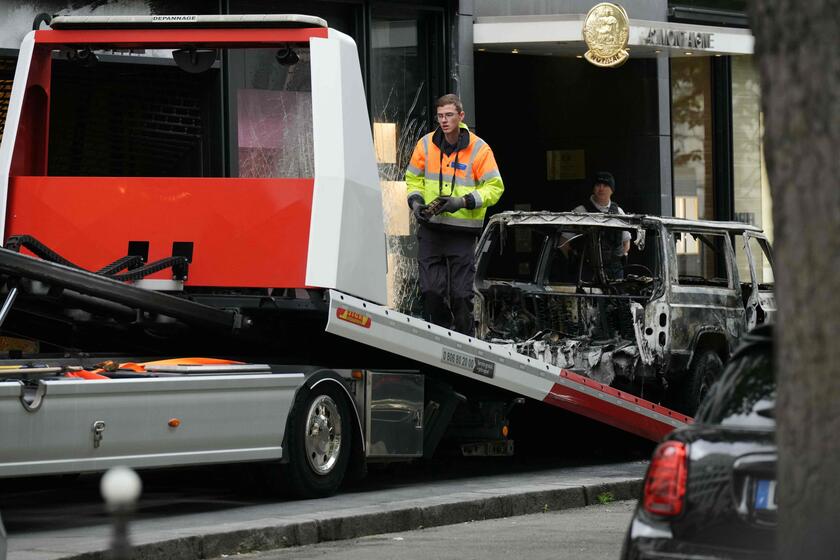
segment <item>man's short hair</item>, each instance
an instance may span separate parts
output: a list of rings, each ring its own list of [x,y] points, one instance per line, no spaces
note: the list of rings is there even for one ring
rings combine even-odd
[[[453,94],[446,94],[437,99],[435,106],[436,109],[443,106],[452,104],[455,105],[456,109],[459,113],[463,112],[463,108],[462,103],[460,99],[457,95]]]

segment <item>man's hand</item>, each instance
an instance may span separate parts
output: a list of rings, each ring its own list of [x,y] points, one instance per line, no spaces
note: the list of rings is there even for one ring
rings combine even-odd
[[[412,213],[418,222],[427,223],[429,222],[429,216],[426,210],[428,207],[428,205],[422,203],[419,198],[411,200],[411,207]]]
[[[453,213],[465,207],[466,203],[464,197],[443,197],[444,203],[439,212]]]

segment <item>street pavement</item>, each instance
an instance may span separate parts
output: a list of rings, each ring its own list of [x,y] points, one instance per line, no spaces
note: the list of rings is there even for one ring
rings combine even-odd
[[[207,511],[168,514],[164,510],[157,515],[143,517],[131,523],[131,537],[137,560],[199,559],[332,541],[488,519],[494,519],[575,508],[597,503],[610,492],[612,500],[637,499],[646,466],[644,461],[556,468],[446,479],[427,478],[384,487],[362,485],[326,499],[253,503],[231,503],[230,507]],[[65,524],[54,530],[46,520],[43,524],[29,523],[16,530],[9,529],[8,560],[102,560],[106,559],[111,530],[110,524]]]
[[[543,513],[457,524],[313,545],[240,555],[236,556],[236,560],[310,560],[317,559],[342,560],[427,560],[431,558],[439,560],[507,560],[513,558],[526,558],[530,560],[556,560],[564,558],[579,560],[618,559],[636,501],[628,500]]]

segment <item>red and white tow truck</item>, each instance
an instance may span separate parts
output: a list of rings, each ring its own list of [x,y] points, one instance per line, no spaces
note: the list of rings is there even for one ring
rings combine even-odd
[[[193,16],[57,17],[49,28],[29,32],[22,44],[0,152],[0,230],[4,231],[0,260],[3,304],[0,313],[3,334],[38,341],[38,352],[10,351],[0,368],[0,477],[101,471],[118,464],[141,468],[232,462],[270,462],[300,496],[322,496],[335,492],[347,474],[359,474],[370,461],[399,461],[431,455],[443,438],[456,438],[464,454],[509,454],[508,412],[524,398],[539,400],[653,440],[692,419],[659,405],[493,343],[469,337],[386,307],[386,253],[380,185],[356,45],[315,16]],[[101,92],[78,93],[108,70],[108,91],[154,98],[156,83],[143,87],[144,65],[154,63],[199,80],[190,91],[215,96],[230,60],[241,60],[251,86],[220,94],[237,107],[239,153],[201,169],[222,169],[214,176],[190,176],[192,153],[216,154],[175,115],[159,111],[175,124],[148,131],[148,105],[126,102],[124,112],[101,100]],[[56,125],[65,107],[86,107],[92,116],[70,115],[76,128]]]

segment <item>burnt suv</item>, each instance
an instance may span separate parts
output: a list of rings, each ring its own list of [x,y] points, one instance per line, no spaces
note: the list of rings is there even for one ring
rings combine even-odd
[[[542,212],[507,212],[492,216],[477,246],[476,300],[477,334],[482,339],[513,346],[516,351],[653,400],[661,401],[692,415],[713,381],[718,378],[741,334],[771,319],[775,311],[772,278],[772,251],[761,229],[742,223],[689,220],[641,215],[590,214]],[[629,233],[630,249],[625,257],[615,257],[616,245],[627,239]]]

